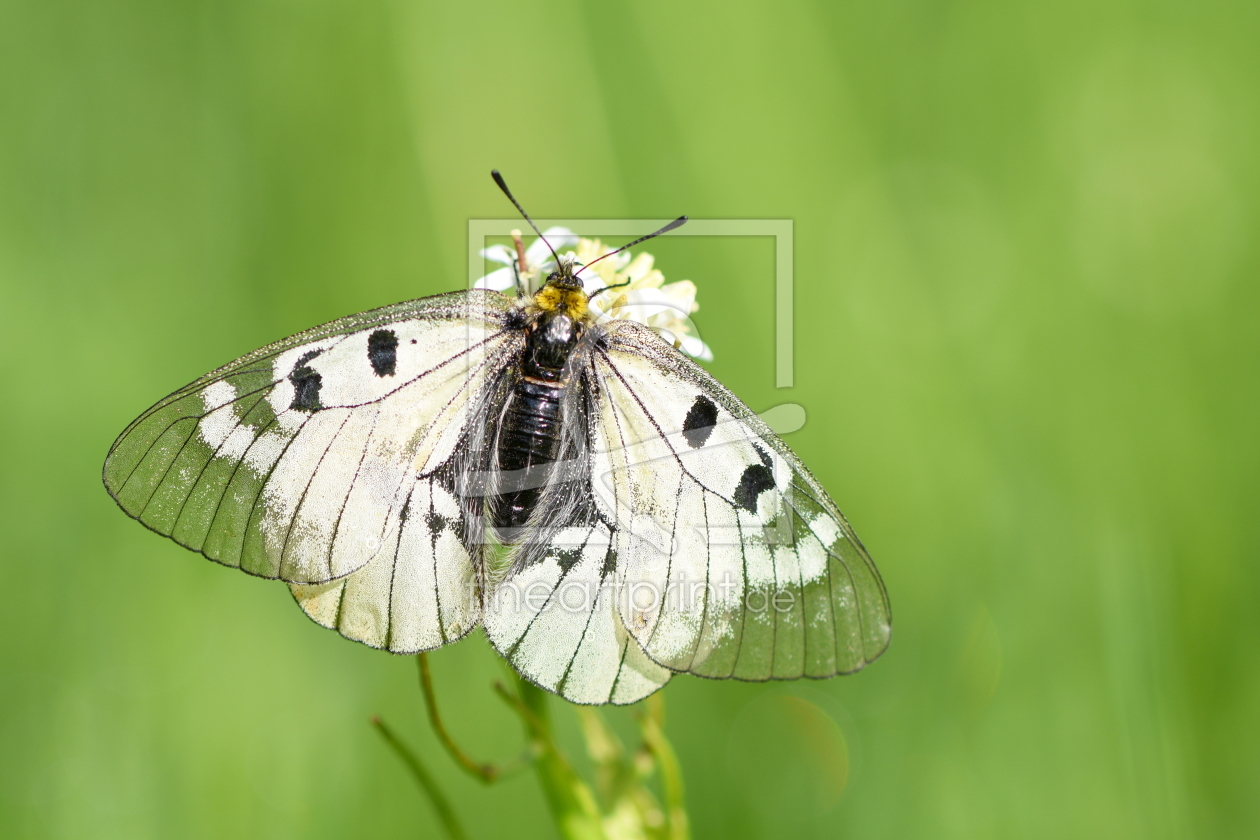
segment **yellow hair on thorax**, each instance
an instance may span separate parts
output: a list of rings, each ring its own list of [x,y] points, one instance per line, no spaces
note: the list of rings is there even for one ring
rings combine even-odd
[[[588,313],[588,300],[584,291],[572,289],[565,289],[555,285],[547,284],[533,297],[533,305],[545,312],[560,310],[574,320],[582,320]]]
[[[572,290],[566,292],[564,296],[564,305],[566,314],[575,321],[580,320],[587,314],[588,308],[588,299],[585,293],[579,290]]]
[[[553,311],[557,309],[561,302],[563,294],[562,290],[555,286],[548,284],[538,291],[533,300],[533,304],[543,311]]]

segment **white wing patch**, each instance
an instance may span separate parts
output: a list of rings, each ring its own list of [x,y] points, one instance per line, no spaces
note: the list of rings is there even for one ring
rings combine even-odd
[[[356,641],[403,655],[431,649],[463,637],[481,621],[481,607],[477,583],[478,571],[461,538],[459,527],[461,512],[455,496],[435,478],[417,478],[404,490],[403,515],[395,518],[380,550],[365,567],[340,580],[313,586],[289,584],[295,598],[309,618]]]
[[[454,321],[407,320],[379,325],[350,334],[295,347],[277,356],[272,366],[277,385],[268,398],[277,415],[292,407],[302,389],[318,375],[319,383],[314,392],[321,407],[354,407],[381,400],[400,387],[483,344],[499,328],[463,319]],[[296,374],[304,368],[311,373]]]

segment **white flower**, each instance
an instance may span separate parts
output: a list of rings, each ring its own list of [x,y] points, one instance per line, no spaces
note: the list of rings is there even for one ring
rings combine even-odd
[[[615,250],[596,240],[579,238],[566,228],[552,227],[542,233],[559,254],[561,248],[576,245],[576,251],[561,252],[561,259],[574,258],[580,266],[576,272],[587,294],[593,295],[590,302],[592,312],[599,321],[624,319],[637,321],[653,329],[689,356],[704,361],[713,360],[712,352],[699,337],[690,315],[698,310],[696,285],[687,279],[665,284],[663,274],[654,267],[654,258],[651,254],[622,252],[601,260],[602,256]],[[514,289],[516,284],[513,267],[517,260],[516,250],[506,245],[495,245],[480,252],[485,259],[505,265],[477,281],[474,287],[503,291]],[[526,270],[520,273],[527,294],[535,294],[555,265],[543,238],[537,238],[525,251]]]
[[[577,272],[588,294],[592,294],[591,307],[598,320],[628,319],[637,321],[651,327],[689,356],[705,361],[713,360],[712,352],[698,336],[690,315],[698,310],[696,285],[687,279],[665,284],[663,274],[654,267],[654,257],[647,253],[640,253],[632,259],[628,252],[621,252]],[[596,240],[583,239],[577,241],[577,260],[585,266],[613,250]]]
[[[520,276],[528,293],[533,294],[539,289],[546,276],[555,266],[548,244],[558,253],[560,249],[578,243],[578,237],[565,227],[551,227],[543,232],[543,236],[536,239],[525,251],[526,269]],[[482,250],[481,255],[487,260],[503,264],[505,267],[491,272],[477,281],[474,288],[491,289],[497,291],[506,291],[514,288],[516,283],[513,267],[517,260],[517,254],[512,247],[500,244]]]

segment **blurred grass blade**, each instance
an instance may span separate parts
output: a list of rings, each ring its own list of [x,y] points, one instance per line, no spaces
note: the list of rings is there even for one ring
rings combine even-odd
[[[417,757],[379,717],[374,716],[371,721],[386,742],[407,766],[423,792],[427,795],[438,817],[452,840],[467,840],[468,835],[464,831],[449,802]]]
[[[502,770],[493,764],[476,762],[454,742],[441,719],[432,682],[427,653],[423,651],[417,655],[420,682],[430,724],[438,738],[454,761],[471,775],[487,785],[495,781],[502,775]]]
[[[667,826],[667,837],[671,840],[686,840],[690,837],[688,819],[684,803],[684,787],[680,763],[664,733],[664,701],[660,691],[645,700],[647,712],[638,718],[645,744],[655,758],[660,768],[664,795]]]

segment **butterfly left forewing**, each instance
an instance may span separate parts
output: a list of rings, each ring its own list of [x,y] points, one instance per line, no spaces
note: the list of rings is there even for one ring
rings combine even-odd
[[[428,650],[463,637],[481,621],[486,584],[483,518],[473,476],[484,468],[485,434],[499,412],[512,371],[516,343],[519,337],[509,333],[502,336],[509,350],[489,356],[455,398],[434,415],[401,466],[406,478],[399,483],[386,533],[368,563],[353,574],[322,584],[289,584],[295,600],[311,619],[353,640],[401,654]],[[391,399],[383,402],[383,407],[400,410],[396,422],[404,425],[411,407]]]
[[[159,403],[130,425],[113,445],[104,467],[105,484],[122,508],[149,527],[217,561],[257,575],[301,583],[328,581],[362,568],[376,553],[398,509],[400,491],[415,468],[415,459],[440,457],[459,409],[475,394],[479,370],[498,369],[519,349],[519,335],[502,327],[511,302],[494,292],[461,292],[388,307],[332,322],[250,354],[202,378]]]
[[[886,594],[873,564],[834,504],[790,450],[750,410],[713,379],[646,328],[628,322],[612,331],[594,365],[601,383],[601,421],[593,483],[615,518],[617,562],[624,572],[620,607],[625,625],[654,661],[674,671],[753,680],[822,677],[857,670],[878,656],[887,644],[890,622]]]

